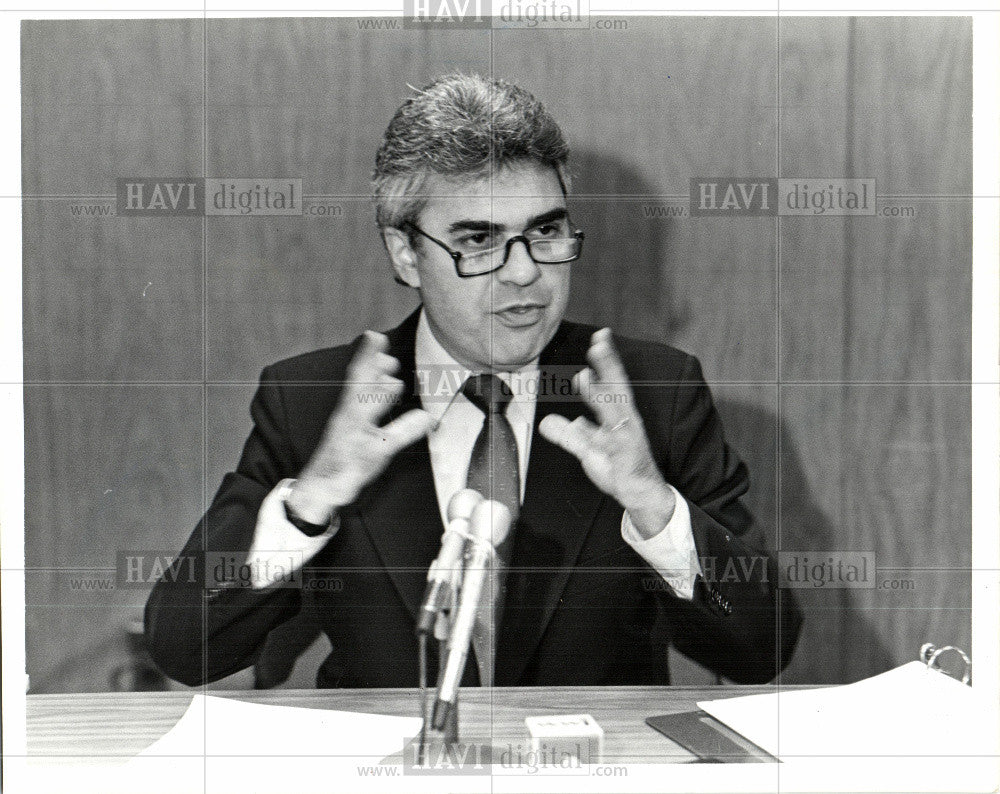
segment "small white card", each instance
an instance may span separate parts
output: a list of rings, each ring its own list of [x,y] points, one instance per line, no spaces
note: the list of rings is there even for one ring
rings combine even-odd
[[[592,716],[588,714],[551,715],[527,717],[525,721],[532,751],[537,754],[566,755],[575,755],[581,763],[600,763],[604,750],[604,731]]]

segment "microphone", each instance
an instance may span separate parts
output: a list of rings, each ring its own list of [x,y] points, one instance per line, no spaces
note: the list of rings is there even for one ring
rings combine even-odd
[[[503,542],[511,529],[512,517],[508,507],[496,501],[484,500],[475,506],[471,521],[473,537],[480,542],[470,542],[470,553],[467,561],[458,609],[451,636],[446,664],[442,674],[433,713],[432,725],[435,730],[443,730],[450,710],[454,705],[457,698],[460,680],[465,667],[477,610],[487,577],[489,560],[496,547]]]
[[[442,539],[442,545],[438,556],[431,565],[428,572],[428,581],[418,615],[416,631],[418,636],[428,634],[432,631],[438,613],[448,605],[455,590],[454,584],[466,539],[462,533],[468,533],[469,521],[477,505],[483,501],[483,496],[473,489],[463,489],[455,494],[449,502],[447,512],[448,524]]]

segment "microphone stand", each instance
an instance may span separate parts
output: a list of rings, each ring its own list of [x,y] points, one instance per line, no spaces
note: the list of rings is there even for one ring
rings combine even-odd
[[[457,743],[457,712],[435,725],[428,703],[427,670],[427,650],[428,638],[431,632],[438,641],[439,673],[436,692],[440,693],[449,654],[449,648],[455,617],[458,613],[458,591],[463,580],[459,572],[464,570],[465,546],[472,537],[469,526],[473,513],[484,500],[482,494],[470,489],[463,489],[452,496],[448,505],[446,527],[439,556],[432,564],[428,576],[428,583],[418,616],[416,628],[419,646],[419,679],[422,725],[419,737],[418,764],[425,761],[430,743],[445,745]]]
[[[424,633],[420,637],[420,703],[422,722],[418,748],[418,766],[425,763],[432,748],[439,759],[448,746],[458,743],[458,699],[457,692],[453,708],[450,709],[447,720],[441,729],[434,729],[430,712],[427,683],[427,637]],[[452,615],[455,609],[453,592],[453,604],[438,612],[434,628],[434,636],[438,643],[439,669],[437,688],[439,690],[448,656],[448,643],[452,629]]]

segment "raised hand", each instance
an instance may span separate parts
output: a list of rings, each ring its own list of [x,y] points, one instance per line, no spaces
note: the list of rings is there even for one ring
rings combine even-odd
[[[394,376],[401,364],[386,352],[389,340],[382,334],[366,330],[359,348],[347,369],[346,380],[338,406],[329,419],[322,438],[311,459],[301,473],[287,501],[298,516],[312,523],[325,523],[336,509],[353,501],[361,490],[384,470],[390,461],[399,451],[430,432],[434,421],[426,411],[415,408],[382,427],[379,423],[404,390],[403,382]]]
[[[593,334],[587,356],[590,365],[575,376],[573,385],[598,417],[599,425],[581,416],[571,422],[561,415],[551,414],[540,423],[539,430],[544,437],[576,457],[589,478],[600,490],[616,499],[628,512],[636,529],[645,537],[653,536],[666,525],[673,513],[675,502],[674,492],[667,486],[654,461],[641,417],[635,405],[633,392],[620,358],[612,342],[610,329],[604,328]]]

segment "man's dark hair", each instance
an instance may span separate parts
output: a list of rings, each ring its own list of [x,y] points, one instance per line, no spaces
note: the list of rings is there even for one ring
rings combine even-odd
[[[453,74],[438,78],[404,103],[391,120],[377,154],[373,182],[378,227],[402,228],[409,222],[415,222],[426,201],[422,188],[428,176],[434,174],[449,178],[486,178],[517,162],[532,161],[555,169],[565,194],[570,187],[566,165],[569,150],[558,124],[535,97],[524,89],[505,81],[485,78],[478,75]]]

